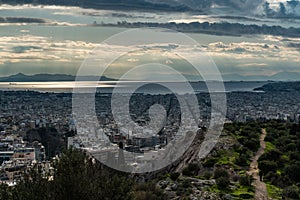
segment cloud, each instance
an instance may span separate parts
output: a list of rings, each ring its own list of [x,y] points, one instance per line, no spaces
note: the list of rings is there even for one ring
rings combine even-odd
[[[300,51],[300,43],[294,43],[292,42],[290,43],[286,46],[293,48],[294,48]]]
[[[269,66],[267,65],[269,64],[265,63],[261,62],[263,63],[243,63],[238,65],[238,66],[243,67],[258,67]]]
[[[129,62],[138,62],[139,60],[140,59],[130,58],[126,60]]]
[[[252,53],[256,54],[262,52],[271,52],[278,51],[280,47],[276,46],[278,45],[263,43],[254,43],[248,42],[232,43],[226,44],[222,42],[218,42],[216,43],[211,43],[208,45],[208,49],[209,51],[211,50],[217,52],[223,52],[242,53]]]
[[[47,23],[48,20],[37,18],[20,17],[0,17],[0,23],[36,23],[40,24]]]
[[[14,36],[6,37],[0,37],[0,50],[1,48],[0,57],[0,63],[32,62],[39,61],[37,62],[51,61],[70,62],[74,62],[74,60],[80,60],[84,59],[89,52],[96,46],[96,44],[79,41],[71,41],[67,40],[63,41],[52,41],[51,38],[29,35],[23,35],[25,36],[20,36],[12,37]]]
[[[222,42],[210,43],[207,48],[210,55],[217,57],[229,57],[234,60],[242,60],[247,59],[251,61],[257,63],[261,62],[255,62],[260,60],[269,61],[285,61],[292,62],[296,63],[300,61],[300,51],[294,47],[299,45],[292,45],[289,43],[290,45],[284,43],[278,44],[271,44],[255,42],[251,42],[229,43],[228,44]]]
[[[154,44],[147,46],[139,46],[135,47],[129,46],[119,46],[91,43],[83,41],[63,40],[54,40],[51,38],[26,34],[28,35],[18,36],[0,37],[0,60],[1,72],[5,69],[19,71],[27,66],[29,68],[42,70],[43,69],[35,66],[50,66],[48,70],[60,69],[58,66],[65,66],[63,69],[68,73],[73,73],[80,65],[87,56],[91,55],[92,50],[97,47],[97,50],[93,52],[96,59],[98,55],[107,55],[108,59],[113,58],[116,54],[129,52],[126,56],[119,58],[116,62],[112,64],[112,70],[108,71],[110,75],[118,77],[119,73],[123,73],[131,67],[146,63],[158,63],[170,65],[184,74],[194,74],[188,67],[192,67],[174,52],[184,51],[187,55],[192,57],[200,52],[206,53],[211,56],[220,68],[221,71],[229,73],[233,71],[242,72],[255,72],[260,73],[260,70],[271,71],[279,71],[286,68],[295,70],[298,63],[300,63],[299,38],[290,38],[263,36],[259,37],[255,42],[216,42],[210,43],[206,46],[179,45],[173,44]],[[101,65],[101,60],[94,60],[100,63]]]
[[[249,16],[253,15],[257,15],[271,17],[273,18],[276,17],[280,18],[285,17],[295,17],[300,16],[300,5],[299,0],[200,0],[202,1],[196,0],[147,0],[150,2],[159,4],[160,3],[164,3],[174,5],[183,5],[193,10],[200,10],[205,12],[209,12],[213,8],[217,8],[221,7],[227,9],[223,9],[223,11],[227,11],[228,14],[239,14],[243,13]]]
[[[213,3],[220,5],[231,7],[237,9],[254,9],[261,5],[264,1],[265,0],[213,0]],[[241,10],[242,12],[246,10]]]

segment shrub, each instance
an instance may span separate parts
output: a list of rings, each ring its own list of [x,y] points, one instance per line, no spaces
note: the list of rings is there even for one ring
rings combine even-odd
[[[228,187],[230,183],[229,178],[225,177],[220,177],[216,179],[217,186],[222,189],[224,189]]]
[[[214,177],[216,180],[217,186],[222,189],[227,188],[229,186],[230,182],[229,177],[230,179],[230,176],[227,170],[222,168],[217,168],[214,173]]]
[[[215,158],[211,158],[207,159],[203,164],[203,167],[214,167],[215,163],[217,163],[217,160],[219,159]]]
[[[259,169],[260,169],[262,174],[266,175],[268,173],[272,171],[272,172],[276,172],[277,167],[277,163],[273,161],[263,160],[264,161],[259,161]]]
[[[174,174],[173,172],[170,176],[170,178],[174,181],[176,181],[180,175],[180,173],[176,172]]]
[[[236,159],[235,163],[240,166],[248,166],[249,159],[247,155],[246,154],[242,154]]]
[[[251,176],[247,175],[243,176],[241,176],[239,182],[241,185],[246,186],[251,186],[252,179]]]
[[[229,174],[227,170],[222,168],[217,168],[214,172],[214,178],[217,179],[221,177],[224,177],[229,178]]]
[[[300,161],[296,162],[295,164],[291,164],[291,165],[286,167],[285,170],[285,172],[290,179],[296,182],[300,182]]]
[[[298,187],[293,185],[294,186],[290,186],[284,189],[283,191],[282,198],[285,199],[299,199],[300,195],[299,197],[299,191]]]
[[[209,179],[214,175],[212,173],[207,171],[208,172],[205,172],[203,176],[204,176],[205,179]]]
[[[182,174],[186,176],[190,176],[197,175],[199,170],[200,170],[200,166],[196,163],[192,163],[190,164],[183,170]]]

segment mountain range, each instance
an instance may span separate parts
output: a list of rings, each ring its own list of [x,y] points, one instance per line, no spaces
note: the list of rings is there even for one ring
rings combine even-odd
[[[291,72],[283,71],[284,72],[280,72],[273,75],[268,76],[266,75],[260,75],[244,76],[237,74],[230,74],[222,75],[222,76],[224,80],[241,81],[265,81],[269,80],[274,81],[300,81],[300,73],[295,72]]]
[[[223,80],[226,81],[300,81],[300,73],[294,72],[280,72],[276,74],[268,76],[266,75],[261,75],[245,76],[237,74],[228,74],[222,75]],[[44,74],[26,75],[22,73],[17,74],[5,77],[0,77],[0,82],[39,82],[62,81],[74,81],[76,80],[76,76],[72,75],[60,74]],[[83,81],[92,81],[96,79],[96,76],[82,76],[78,78]],[[185,75],[186,78],[192,81],[199,80],[199,77],[194,75]],[[103,76],[99,79],[102,81],[116,81],[116,79],[105,77],[107,76]]]
[[[76,76],[63,74],[40,74],[30,75],[26,75],[22,73],[19,73],[17,74],[5,77],[0,77],[0,82],[41,82],[60,81],[74,81],[76,80]],[[81,76],[79,79],[84,81],[95,80],[96,76]],[[108,78],[104,76],[103,76],[99,79],[102,81],[114,81],[115,79]]]

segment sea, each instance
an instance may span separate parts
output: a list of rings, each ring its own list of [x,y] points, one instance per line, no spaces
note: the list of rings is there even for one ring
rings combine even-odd
[[[198,93],[205,92],[203,93],[210,92],[260,92],[253,89],[263,86],[269,82],[263,81],[242,81],[218,82],[214,82],[212,81],[207,83],[203,82],[182,82],[178,83],[172,82],[160,82],[156,83],[152,82],[136,82],[132,81],[128,82],[106,81],[105,82],[101,81],[96,82],[88,81],[82,81],[78,82],[70,81],[63,81],[59,82],[0,82],[0,90],[5,91],[36,91],[41,92],[64,93],[70,93],[80,91],[92,92],[111,93],[115,91],[126,93],[132,93],[132,91],[137,93],[158,94],[175,93],[182,94],[192,92]]]

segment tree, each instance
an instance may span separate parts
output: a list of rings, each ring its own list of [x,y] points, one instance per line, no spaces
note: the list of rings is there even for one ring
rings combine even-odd
[[[230,183],[230,182],[229,178],[225,177],[219,177],[221,178],[217,178],[216,181],[217,185],[219,188],[224,189],[228,187]]]
[[[44,176],[43,170],[40,166],[36,165],[26,171],[23,175],[23,179],[17,183],[17,184],[13,189],[13,199],[17,199],[19,200],[23,199],[25,200],[29,199],[36,200],[42,200],[53,199],[52,192],[52,182],[48,181],[47,177]]]
[[[180,173],[176,172],[172,173],[171,172],[170,178],[174,181],[176,181],[180,175]]]
[[[299,193],[299,188],[297,186],[293,185],[294,186],[291,186],[284,188],[282,196],[282,199],[298,199],[300,198]]]
[[[163,190],[159,189],[156,185],[155,182],[151,182],[147,183],[143,183],[139,184],[134,187],[134,195],[136,200],[163,200],[168,198],[163,194]]]
[[[24,176],[24,177],[15,187],[11,189],[1,185],[0,190],[0,199],[33,200],[69,200],[83,200],[81,199],[92,200],[100,199],[107,200],[115,200],[122,199],[126,200],[133,199],[133,192],[132,190],[134,183],[131,179],[128,179],[127,175],[114,171],[110,171],[106,168],[105,168],[97,162],[93,162],[93,159],[80,150],[70,149],[61,155],[59,159],[53,163],[54,169],[53,180],[49,181],[47,176],[44,176],[42,169],[37,166],[28,171]]]
[[[186,176],[192,176],[197,175],[200,169],[200,168],[199,164],[195,163],[191,163],[183,170],[182,174]]]
[[[11,200],[13,198],[12,195],[12,187],[11,189],[8,185],[4,184],[1,183],[0,186],[0,199]]]
[[[241,176],[239,182],[241,185],[246,186],[251,186],[251,182],[252,182],[251,176],[247,175],[243,176]]]
[[[299,161],[295,163],[290,165],[285,168],[285,174],[292,180],[296,182],[300,182],[300,161]]]
[[[95,162],[80,150],[71,149],[66,151],[54,165],[55,171],[54,177],[55,195],[55,199],[101,199],[132,199],[132,194],[131,189],[134,183],[124,175],[120,173],[116,172],[111,173],[103,168],[99,163]]]
[[[214,172],[214,179],[217,179],[221,177],[228,177],[229,179],[229,174],[227,170],[222,168],[217,168]]]
[[[261,161],[259,161],[259,168],[262,174],[265,175],[270,172],[273,171],[271,172],[276,172],[277,167],[277,163],[273,161],[265,160]]]
[[[217,168],[214,173],[214,177],[216,180],[216,182],[219,188],[224,189],[228,187],[230,183],[230,176],[227,170],[222,168]]]
[[[237,158],[235,162],[237,165],[244,166],[248,166],[249,161],[249,157],[245,154],[240,154],[238,158]]]

